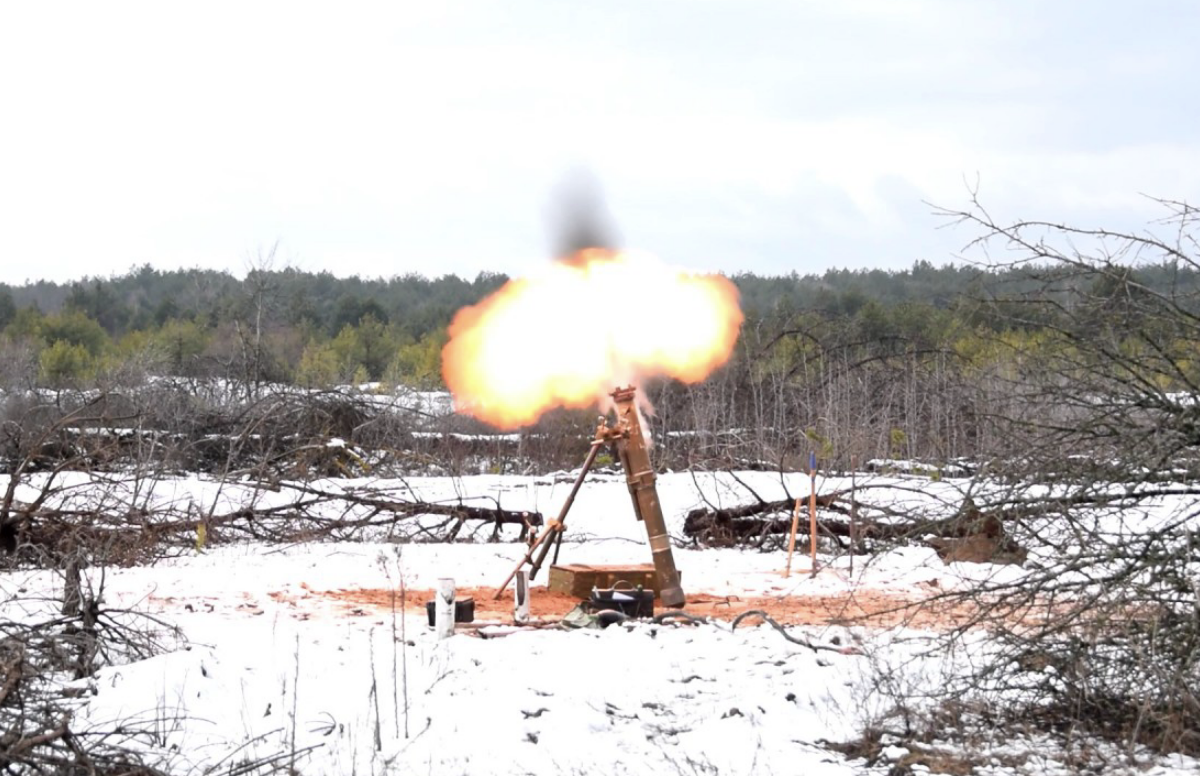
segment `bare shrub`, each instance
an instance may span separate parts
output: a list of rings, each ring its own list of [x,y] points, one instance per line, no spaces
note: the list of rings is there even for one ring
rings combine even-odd
[[[1000,296],[980,300],[981,312],[1020,326],[1035,324],[1045,332],[1036,346],[1011,355],[1028,366],[1009,375],[1000,388],[1013,399],[989,413],[988,421],[1009,443],[986,464],[991,485],[977,496],[982,508],[1010,510],[1020,517],[1007,525],[1030,550],[1025,572],[1018,580],[987,580],[962,593],[981,606],[978,621],[992,636],[972,670],[945,685],[945,697],[985,702],[992,719],[1006,724],[1030,718],[1068,738],[1082,732],[1110,737],[1133,751],[1139,746],[1194,754],[1200,752],[1200,495],[1200,381],[1193,355],[1200,351],[1200,302],[1194,282],[1169,285],[1158,293],[1139,280],[1141,274],[1200,269],[1200,256],[1194,236],[1197,212],[1185,203],[1166,201],[1165,235],[1116,233],[1040,222],[997,223],[981,206],[947,214],[983,232],[973,245],[990,265],[1024,266],[1021,285]],[[967,630],[950,636],[966,640]]]

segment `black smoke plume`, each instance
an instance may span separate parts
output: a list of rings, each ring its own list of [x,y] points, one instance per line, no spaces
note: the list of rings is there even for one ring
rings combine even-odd
[[[564,177],[553,193],[549,209],[549,227],[555,259],[567,260],[584,250],[591,248],[615,250],[619,247],[618,233],[598,179],[587,170],[575,170]]]

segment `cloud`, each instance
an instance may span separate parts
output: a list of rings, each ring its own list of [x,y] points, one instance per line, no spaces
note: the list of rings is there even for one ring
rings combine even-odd
[[[305,267],[351,273],[518,271],[553,254],[543,227],[544,210],[563,172],[582,165],[596,173],[626,244],[715,268],[785,271],[802,255],[811,269],[938,258],[946,243],[919,201],[961,202],[976,175],[996,211],[1142,222],[1157,215],[1140,193],[1196,198],[1199,143],[1186,96],[1200,57],[1192,43],[1200,29],[1200,10],[1171,4],[1172,14],[1116,3],[959,2],[875,0],[834,4],[769,0],[739,3],[620,2],[566,6],[517,0],[434,6],[367,4],[338,9],[306,4],[80,5],[68,13],[35,4],[0,9],[0,96],[10,120],[0,125],[0,248],[11,280],[115,272],[142,261],[165,267],[194,263],[240,270],[244,254],[279,238]]]

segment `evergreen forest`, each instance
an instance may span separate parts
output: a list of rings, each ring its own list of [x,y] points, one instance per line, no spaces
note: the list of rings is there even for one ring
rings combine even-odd
[[[704,383],[693,387],[669,382],[648,386],[666,456],[680,443],[690,461],[698,454],[751,464],[778,465],[812,451],[844,466],[852,455],[948,461],[994,453],[1005,447],[986,421],[1022,373],[1041,351],[1062,346],[1059,317],[1095,307],[1097,319],[1111,322],[1131,288],[1180,301],[1186,310],[1200,282],[1196,268],[1167,258],[1159,263],[1078,268],[1062,261],[1004,266],[917,262],[904,271],[831,269],[821,274],[733,275],[747,319],[733,360]],[[58,283],[0,284],[0,385],[6,389],[111,387],[145,375],[231,379],[250,386],[292,385],[316,389],[373,382],[380,389],[441,390],[440,354],[453,313],[498,289],[508,277],[487,272],[471,279],[410,274],[370,279],[263,266],[250,269],[243,278],[208,269],[159,270],[147,265],[117,276]],[[1181,374],[1172,386],[1170,376],[1159,378],[1163,392],[1183,388],[1188,376]],[[1132,342],[1139,331],[1133,322],[1115,337]],[[582,319],[554,325],[587,325]]]

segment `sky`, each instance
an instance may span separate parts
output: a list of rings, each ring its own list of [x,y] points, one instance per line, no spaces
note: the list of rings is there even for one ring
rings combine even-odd
[[[973,189],[998,218],[1034,218],[1137,230],[1163,215],[1150,196],[1195,200],[1200,196],[1200,79],[1200,4],[1188,1],[1026,0],[618,0],[571,2],[466,0],[452,3],[7,3],[0,6],[0,281],[65,280],[121,274],[136,266],[215,268],[239,274],[265,261],[343,276],[524,274],[549,261],[561,240],[563,203],[586,188],[608,213],[613,241],[698,270],[771,274],[822,272],[829,267],[903,269],[917,260],[948,263],[975,234],[945,227],[930,206],[965,207]]]

